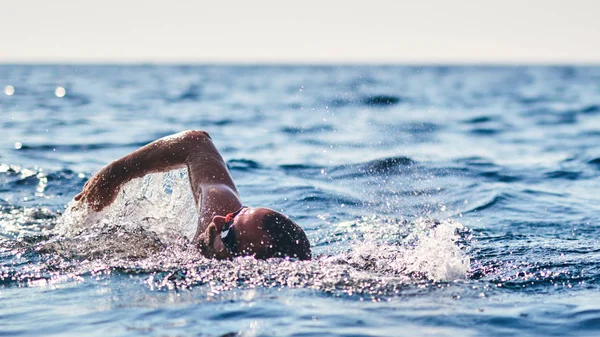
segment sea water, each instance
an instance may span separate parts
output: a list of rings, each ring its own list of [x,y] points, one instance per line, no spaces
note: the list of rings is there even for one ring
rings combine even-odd
[[[5,65],[0,66],[0,275],[0,335],[13,336],[513,336],[594,336],[600,334],[600,67],[369,66]],[[127,183],[113,205],[99,213],[88,212],[71,199],[100,167],[151,141],[187,129],[207,130],[225,159],[246,205],[269,207],[290,215],[308,233],[314,257],[312,261],[281,259],[259,261],[247,256],[221,262],[204,258],[190,244],[197,220],[185,170],[150,175]]]

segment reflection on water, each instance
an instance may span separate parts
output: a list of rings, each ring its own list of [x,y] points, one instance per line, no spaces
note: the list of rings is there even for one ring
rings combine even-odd
[[[600,67],[583,67],[221,66],[48,66],[0,65],[0,183],[0,321],[4,335],[108,336],[225,335],[362,335],[531,336],[547,335],[598,336],[600,267],[599,126]],[[207,129],[226,160],[246,205],[270,207],[290,215],[307,232],[315,257],[312,261],[236,259],[218,262],[201,257],[190,243],[197,221],[185,171],[154,175],[128,183],[113,206],[95,215],[69,202],[99,167],[153,140],[186,129]]]

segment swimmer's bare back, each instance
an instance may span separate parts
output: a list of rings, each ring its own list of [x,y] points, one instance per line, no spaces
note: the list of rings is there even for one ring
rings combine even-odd
[[[198,226],[195,238],[204,231],[215,215],[232,213],[242,206],[237,189],[222,157],[214,145],[211,138],[207,132],[203,131],[190,130],[159,139],[105,166],[86,183],[81,193],[75,196],[76,201],[86,202],[93,210],[97,212],[110,205],[115,199],[123,185],[134,178],[142,177],[151,173],[164,172],[180,168],[187,167],[191,188],[199,215]]]

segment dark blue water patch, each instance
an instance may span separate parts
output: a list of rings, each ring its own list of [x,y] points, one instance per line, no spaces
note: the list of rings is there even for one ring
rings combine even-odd
[[[37,186],[40,181],[40,177],[38,177],[39,172],[33,172],[25,174],[17,174],[14,172],[7,172],[3,173],[0,173],[0,192],[9,192],[16,189],[22,190],[23,189],[27,189],[33,186]]]
[[[349,207],[363,206],[363,202],[358,199],[352,199],[348,197],[343,197],[336,193],[328,192],[324,190],[314,189],[307,190],[301,189],[294,191],[287,188],[286,193],[290,193],[293,197],[294,203],[300,203],[301,205],[308,206],[314,210],[327,210],[340,207],[343,205]]]
[[[544,191],[527,188],[522,190],[524,194],[538,197],[545,196],[553,197],[564,198],[569,196],[568,193],[562,193],[556,192]]]
[[[582,176],[581,172],[568,171],[564,170],[558,170],[554,171],[548,172],[544,174],[546,178],[553,179],[560,179],[573,180],[577,180]]]
[[[200,85],[196,84],[192,84],[184,91],[177,97],[168,101],[172,102],[191,101],[198,101],[201,97],[202,92],[202,88]]]
[[[15,205],[23,205],[35,201],[37,205],[52,208],[50,209],[59,210],[63,209],[65,203],[69,201],[76,192],[80,191],[87,179],[86,177],[67,169],[49,172],[24,170],[12,167],[9,169],[0,173],[0,195],[12,196],[12,203]]]
[[[594,165],[595,166],[599,168],[600,168],[600,156],[599,158],[595,158],[588,161],[588,164]]]
[[[149,110],[151,109],[150,105],[139,102],[130,102],[126,103],[116,102],[110,102],[106,105],[112,109],[110,110],[121,111],[140,111]],[[168,118],[167,116],[167,119],[171,119],[172,122],[173,118]]]
[[[424,122],[420,123],[408,123],[401,126],[395,126],[403,131],[409,132],[414,136],[423,137],[427,137],[431,134],[439,131],[444,128],[439,124],[432,122]]]
[[[45,194],[55,196],[64,196],[68,198],[74,195],[72,191],[80,191],[89,177],[80,174],[68,169],[64,169],[62,170],[45,174],[46,184],[44,191]]]
[[[351,179],[360,177],[364,178],[364,177],[384,175],[394,175],[401,174],[412,168],[417,163],[410,158],[402,156],[397,157],[393,157],[378,159],[363,163],[345,165],[329,168],[327,171],[328,175],[335,179]]]
[[[553,98],[552,98],[548,96],[541,95],[539,96],[522,96],[518,97],[518,102],[524,105],[532,105],[540,103],[545,103],[553,101]]]
[[[580,115],[594,115],[600,113],[600,105],[595,104],[592,104],[588,105],[584,105],[583,107],[571,109],[566,109],[562,112],[563,114]]]
[[[330,132],[336,131],[332,125],[326,125],[317,125],[309,127],[302,127],[296,126],[292,127],[286,126],[288,127],[284,127],[280,130],[284,133],[291,134],[312,134]]]
[[[478,124],[487,123],[495,121],[497,121],[497,118],[494,116],[477,116],[479,117],[475,117],[465,120],[464,123],[469,124]]]
[[[600,310],[595,309],[577,310],[574,306],[568,312],[561,317],[573,322],[581,327],[585,329],[596,329],[600,327]]]
[[[569,230],[582,226],[582,217],[578,216],[582,212],[586,212],[586,207],[582,208],[577,202],[572,200],[573,196],[569,194],[564,195],[539,191],[532,193],[531,189],[519,190],[514,190],[506,188],[497,188],[498,192],[493,190],[487,191],[480,191],[481,196],[473,199],[469,204],[469,208],[464,210],[462,214],[477,213],[480,217],[495,218],[496,227],[506,230],[519,228],[525,232],[529,231],[528,225],[534,226],[535,223],[547,221],[551,223],[565,223],[565,228],[556,229],[549,228],[549,232],[559,235],[571,234]],[[498,210],[502,210],[503,219],[497,219]],[[588,222],[594,223],[598,218],[593,217]]]
[[[402,103],[408,100],[399,96],[393,95],[369,95],[361,98],[352,96],[353,97],[337,97],[328,101],[327,105],[331,107],[337,108],[353,106],[364,106],[376,108],[384,108],[394,106]]]
[[[589,105],[585,107],[584,107],[579,110],[580,113],[585,114],[595,114],[600,112],[600,105]]]
[[[18,188],[21,186],[34,186],[38,185],[40,180],[37,176],[33,175],[19,179],[15,180],[11,183],[11,187]],[[0,190],[0,191],[4,191],[5,190]]]
[[[504,170],[494,170],[492,171],[487,171],[479,173],[479,176],[483,177],[490,180],[499,182],[510,183],[521,181],[523,178],[517,175],[510,174],[506,172],[501,172]]]
[[[473,212],[479,212],[490,209],[499,207],[503,204],[511,201],[512,200],[516,199],[516,197],[510,194],[506,193],[497,193],[491,197],[491,198],[484,202],[474,206],[467,210],[463,211],[464,215]]]
[[[558,67],[552,68],[557,71],[561,79],[567,81],[573,79],[578,73],[578,69],[574,67],[570,66],[560,66],[562,67]]]
[[[538,118],[536,123],[539,125],[554,125],[575,124],[577,121],[577,114],[570,112],[565,112],[563,113],[557,114],[540,118]]]
[[[400,103],[404,100],[402,98],[398,96],[384,95],[375,95],[367,97],[366,97],[362,99],[362,103],[365,105],[370,106],[378,106],[383,107],[395,105]]]
[[[335,166],[331,167],[323,166],[312,165],[296,164],[290,164],[288,165],[280,165],[279,168],[285,172],[285,174],[292,176],[310,179],[331,181],[333,179],[346,179],[351,177],[339,172],[346,172],[350,170],[348,165]]]
[[[221,126],[225,126],[230,125],[236,123],[236,121],[230,118],[222,118],[224,119],[220,119],[211,121],[207,121],[207,125]]]
[[[330,101],[329,100],[328,106],[335,108],[338,107],[343,107],[348,106],[352,104],[352,101],[348,99],[341,98],[337,98]]]
[[[455,162],[460,163],[458,164],[463,164],[477,168],[486,167],[498,167],[491,159],[479,156],[475,156],[471,157],[468,157],[456,159]]]
[[[533,118],[537,125],[552,125],[575,124],[578,120],[577,115],[578,115],[575,111],[569,110],[559,110],[546,107],[541,108],[537,108],[523,111],[521,115],[528,118]]]
[[[586,142],[599,139],[600,137],[600,130],[585,130],[579,131],[575,137],[578,140]]]
[[[371,161],[364,164],[362,170],[369,173],[384,174],[389,174],[390,172],[394,172],[401,168],[414,165],[415,161],[407,157],[403,156],[393,157],[380,159]]]
[[[227,161],[227,166],[229,170],[236,171],[250,171],[263,168],[263,166],[259,163],[255,161],[247,159],[232,159]]]
[[[476,128],[469,131],[473,134],[479,136],[490,136],[498,134],[503,132],[504,130],[499,129],[495,128]]]

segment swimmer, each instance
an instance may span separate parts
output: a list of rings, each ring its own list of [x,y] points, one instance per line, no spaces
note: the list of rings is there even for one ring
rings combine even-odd
[[[76,201],[87,204],[93,211],[98,212],[111,204],[116,198],[122,186],[129,181],[156,172],[164,172],[180,168],[187,167],[190,185],[198,214],[198,226],[193,242],[206,258],[227,259],[239,256],[253,256],[259,259],[265,259],[273,257],[289,257],[308,261],[311,257],[310,244],[303,230],[286,215],[267,208],[257,208],[247,207],[242,204],[238,191],[223,159],[207,132],[190,130],[159,139],[107,165],[87,181],[81,193],[73,197]]]

